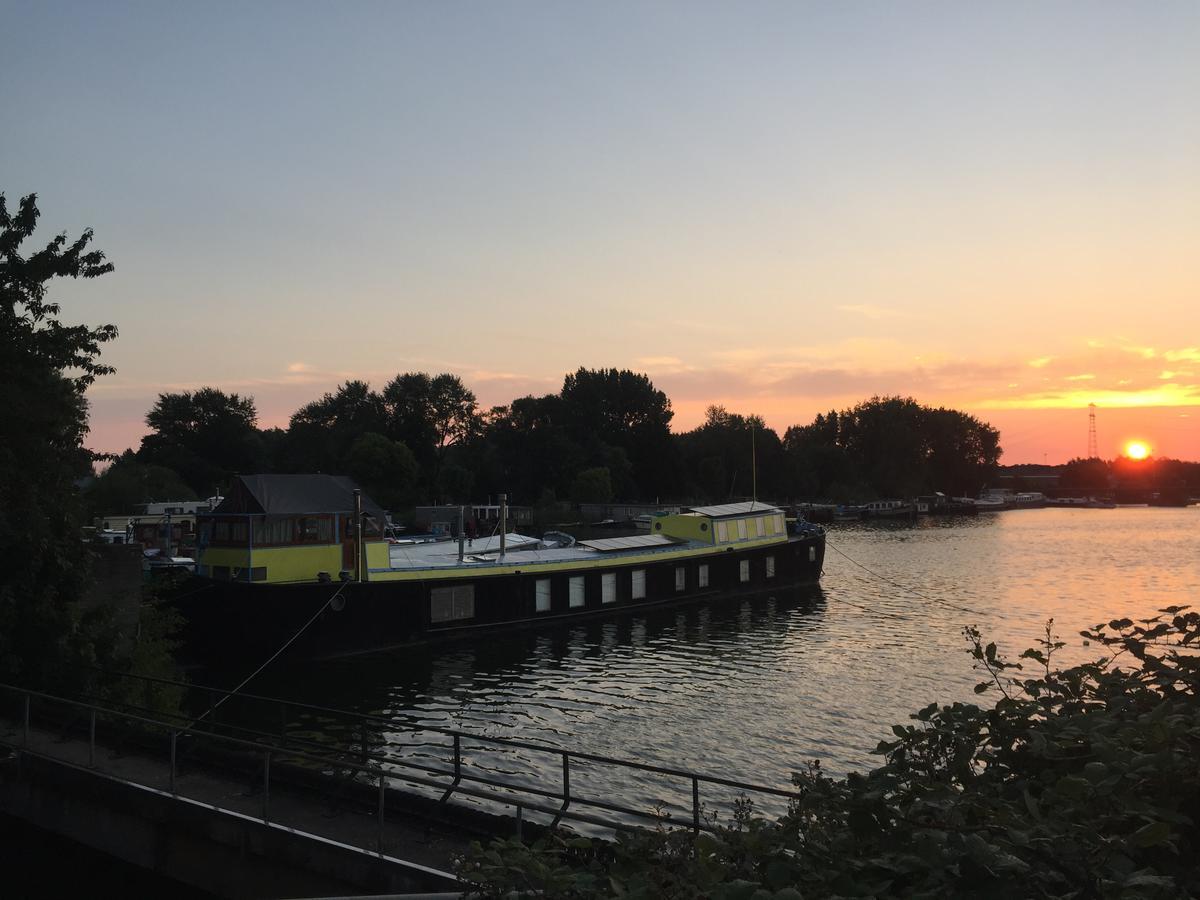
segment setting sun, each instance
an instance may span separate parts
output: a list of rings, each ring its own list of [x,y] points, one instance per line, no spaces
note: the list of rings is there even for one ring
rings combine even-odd
[[[1150,453],[1150,449],[1148,445],[1140,441],[1130,441],[1125,448],[1126,456],[1132,459],[1140,460],[1148,457]]]

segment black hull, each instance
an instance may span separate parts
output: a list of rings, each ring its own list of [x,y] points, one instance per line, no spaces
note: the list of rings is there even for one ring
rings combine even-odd
[[[579,618],[627,614],[643,609],[816,583],[821,575],[825,547],[823,535],[792,537],[786,543],[743,550],[724,550],[698,557],[629,564],[614,558],[612,567],[496,576],[469,575],[433,581],[374,582],[345,584],[333,605],[329,602],[341,585],[314,583],[279,585],[200,581],[189,586],[174,603],[185,619],[183,657],[198,663],[238,653],[269,655],[303,629],[288,654],[317,658],[342,656],[452,638],[487,635],[501,628],[535,627]],[[431,590],[455,585],[474,585],[474,617],[449,623],[430,622]],[[536,580],[550,577],[552,595],[550,611],[536,612]],[[584,575],[584,605],[571,608],[567,583],[571,576]],[[616,602],[602,603],[601,574],[616,573]],[[645,599],[631,598],[631,571],[645,570]],[[708,565],[708,586],[699,587],[699,565]],[[684,567],[684,589],[676,590],[676,568]],[[741,578],[741,561],[749,560],[749,581]],[[774,576],[767,576],[767,556],[773,558]]]

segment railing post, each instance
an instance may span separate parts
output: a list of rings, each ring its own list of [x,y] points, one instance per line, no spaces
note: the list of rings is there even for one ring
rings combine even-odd
[[[700,822],[701,816],[699,796],[699,780],[697,776],[693,774],[692,779],[693,813],[693,827],[694,833],[698,835],[700,828]]]
[[[263,792],[263,802],[262,817],[265,824],[269,821],[270,778],[271,750],[266,750],[264,756],[264,766],[263,775],[264,779]]]
[[[454,766],[454,779],[441,798],[440,803],[445,803],[453,793],[461,781],[461,736],[459,732],[453,732]]]
[[[177,740],[178,732],[172,728],[170,735],[170,769],[169,784],[172,795],[176,795],[176,785],[177,767],[176,763],[177,757]]]
[[[95,746],[96,724],[96,711],[94,707],[90,709],[89,734],[89,768],[95,768]]]
[[[569,758],[568,752],[562,751],[563,794],[564,809],[570,801],[570,781]]]
[[[27,692],[24,696],[23,727],[23,746],[27,748],[29,744],[30,728],[30,718],[31,696]]]
[[[384,851],[385,798],[386,780],[385,771],[381,768],[379,772],[378,801],[378,832],[377,847],[379,855],[382,856]]]

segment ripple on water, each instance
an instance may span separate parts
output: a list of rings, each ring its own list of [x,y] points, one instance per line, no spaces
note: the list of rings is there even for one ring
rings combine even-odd
[[[258,691],[324,705],[410,717],[424,727],[450,728],[781,785],[809,758],[835,773],[878,764],[871,751],[897,721],[930,702],[973,701],[977,676],[965,651],[962,626],[975,625],[1012,657],[1037,640],[1048,617],[1065,640],[1064,663],[1079,661],[1098,650],[1082,646],[1077,630],[1122,615],[1145,616],[1170,603],[1193,603],[1200,594],[1200,509],[1136,509],[1106,510],[1022,510],[948,523],[924,521],[911,528],[834,527],[830,531],[831,550],[820,590],[782,592],[775,597],[719,600],[706,606],[494,636],[478,646],[462,645],[273,669]],[[578,788],[643,808],[675,790],[654,775],[580,765]],[[557,785],[557,762],[528,753],[480,745],[471,751],[479,763],[527,784]],[[428,732],[396,736],[391,751],[398,759],[445,760],[446,738]]]

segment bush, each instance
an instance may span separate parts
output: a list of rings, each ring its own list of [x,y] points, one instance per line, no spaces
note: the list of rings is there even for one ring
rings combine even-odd
[[[785,815],[772,821],[756,816],[748,803],[741,805],[731,821],[697,837],[683,830],[632,831],[611,842],[553,834],[530,847],[511,840],[475,848],[459,867],[479,897],[534,893],[567,898],[634,897],[638,898],[991,897],[1155,898],[1200,895],[1198,819],[1200,815],[1200,614],[1172,606],[1148,621],[1116,620],[1081,633],[1109,653],[1099,660],[1059,671],[1052,661],[1061,646],[1049,622],[1040,647],[1023,652],[1020,663],[1007,661],[972,628],[965,632],[977,667],[988,676],[975,690],[1000,695],[992,708],[963,703],[923,708],[876,749],[885,762],[870,773],[828,778],[816,763],[794,777],[796,798]],[[1037,666],[1036,677],[1022,677],[1022,664]]]

